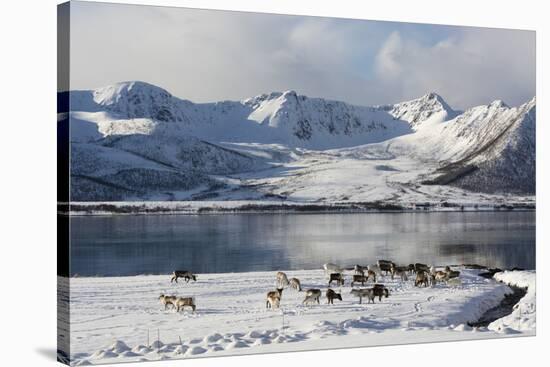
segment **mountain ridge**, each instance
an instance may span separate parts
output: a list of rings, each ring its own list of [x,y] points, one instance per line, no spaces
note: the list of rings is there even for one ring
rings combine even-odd
[[[399,186],[402,193],[407,192],[410,185],[437,186],[451,186],[472,192],[534,194],[536,97],[519,107],[510,107],[500,100],[461,111],[453,110],[438,93],[431,92],[415,99],[393,104],[374,106],[357,106],[338,101],[300,95],[294,91],[273,92],[238,101],[195,103],[174,96],[162,88],[143,82],[119,83],[89,91],[71,91],[70,111],[71,145],[77,159],[72,160],[75,178],[75,200],[162,198],[171,200],[216,197],[228,199],[245,196],[251,198],[295,196],[296,200],[321,200],[320,192],[297,195],[298,189],[280,175],[286,171],[296,180],[307,180],[308,185],[318,185],[340,168],[328,164],[345,165],[348,159],[364,163],[357,168],[366,179],[358,184],[357,198],[393,200],[402,194],[386,194]],[[107,159],[104,164],[111,167],[113,172],[94,171],[94,152]],[[372,191],[368,177],[384,177],[385,189]],[[87,187],[93,186],[100,194],[83,195],[86,190],[79,190],[79,182],[88,177]],[[395,162],[396,168],[371,171],[370,163],[379,162],[375,167],[391,167],[381,161]],[[118,193],[111,195],[101,183],[111,183]],[[316,171],[317,164],[320,160],[331,169]],[[110,160],[104,149],[114,149],[115,157]],[[86,174],[78,173],[81,167],[92,167]],[[414,164],[403,173],[403,162]],[[518,163],[519,158],[532,162],[526,165]],[[201,186],[203,192],[198,196],[192,196]],[[347,195],[334,194],[331,200]],[[133,163],[124,165],[121,157]],[[149,162],[137,161],[133,157],[139,157]],[[289,167],[300,162],[299,169]],[[320,157],[310,162],[311,155]],[[525,179],[509,179],[518,175]],[[378,194],[366,195],[369,190]]]

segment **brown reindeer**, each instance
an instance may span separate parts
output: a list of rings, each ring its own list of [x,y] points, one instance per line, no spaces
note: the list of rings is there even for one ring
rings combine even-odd
[[[396,275],[400,277],[402,281],[404,281],[408,280],[408,278],[407,273],[409,268],[406,266],[396,266],[396,265],[392,263],[391,268],[391,279],[393,280]]]
[[[342,273],[331,273],[330,275],[330,279],[328,285],[330,286],[333,281],[337,281],[337,285],[344,285],[344,277]]]
[[[459,277],[460,273],[460,271],[454,271],[448,266],[445,267],[445,271],[447,274],[447,279],[450,279]]]
[[[171,283],[175,281],[177,283],[178,278],[184,278],[187,283],[191,280],[196,281],[197,279],[196,275],[189,271],[181,270],[177,270],[173,272],[173,275],[171,279]]]
[[[420,287],[418,286],[424,285],[426,288],[429,284],[429,273],[426,271],[418,271],[416,275],[415,284],[415,286]]]
[[[321,296],[321,290],[317,289],[309,289],[306,291],[306,295],[305,298],[302,303],[302,304],[306,304],[306,305],[310,303],[317,302],[319,305],[320,301],[319,300]]]
[[[365,285],[363,284],[368,281],[368,277],[364,275],[355,275],[354,273],[353,277],[353,281],[352,279],[351,286],[353,287],[355,283],[361,283],[361,285]]]
[[[434,285],[438,282],[442,282],[447,280],[447,273],[443,271],[434,271],[436,272],[432,273],[432,281]]]
[[[390,297],[389,296],[389,290],[384,285],[380,284],[375,284],[372,289],[373,291],[373,296],[375,297],[379,297],[379,301],[380,303],[383,295],[386,298]],[[374,299],[373,302],[374,304]]]
[[[394,263],[388,260],[378,260],[377,265],[379,266],[380,270],[385,272],[386,275],[391,272],[391,269],[392,265],[396,265]]]
[[[333,300],[336,299],[342,301],[341,293],[337,293],[333,290],[329,288],[326,292],[327,302],[327,304],[333,304]]]
[[[375,284],[376,280],[376,272],[374,270],[370,270],[370,268],[367,272],[367,282],[370,278]]]
[[[364,275],[365,271],[367,271],[368,267],[367,266],[355,265],[354,268],[354,273],[360,275]]]
[[[283,288],[277,288],[277,290],[268,292],[267,294],[266,301],[266,308],[278,308],[280,305],[281,298],[282,296]]]
[[[290,287],[297,290],[299,292],[303,291],[302,290],[300,282],[298,278],[291,278],[289,282],[290,283]]]
[[[414,269],[415,273],[422,272],[420,271],[430,272],[430,268],[428,265],[420,263],[415,263],[414,265]]]

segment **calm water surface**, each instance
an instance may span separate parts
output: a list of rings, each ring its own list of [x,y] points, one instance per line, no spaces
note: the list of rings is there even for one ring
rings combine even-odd
[[[459,213],[338,214],[276,214],[208,215],[81,217],[71,217],[71,275],[102,276],[170,273],[175,269],[186,269],[201,273],[287,270],[320,268],[323,263],[331,262],[346,266],[372,263],[381,258],[388,259],[404,264],[419,262],[440,265],[449,264],[476,263],[504,268],[518,267],[535,269],[535,212],[491,212]]]

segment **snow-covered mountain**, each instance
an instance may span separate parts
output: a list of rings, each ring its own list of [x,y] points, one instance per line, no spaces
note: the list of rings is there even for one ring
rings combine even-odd
[[[359,201],[396,200],[395,190],[402,192],[415,185],[425,188],[444,185],[475,192],[533,194],[535,187],[535,99],[518,108],[511,108],[498,101],[461,112],[453,110],[438,94],[429,93],[417,99],[392,105],[366,107],[299,95],[293,91],[264,94],[241,101],[226,101],[214,103],[195,103],[175,97],[161,88],[142,82],[125,82],[94,90],[70,92],[71,187],[72,201],[157,199],[166,200],[217,198],[222,199],[259,199],[275,197],[293,200],[355,200]],[[356,182],[354,191],[349,189],[350,182]]]
[[[495,102],[488,106],[477,107],[467,112],[454,122],[455,127],[453,134],[457,140],[465,140],[465,136],[472,136],[474,131],[478,133],[479,137],[468,142],[471,148],[462,154],[463,158],[455,160],[439,169],[443,174],[436,179],[434,183],[451,184],[474,191],[522,193],[535,193],[536,153],[535,142],[536,102],[535,98],[518,108],[510,108],[500,101]]]
[[[294,91],[278,92],[262,95],[239,102],[230,101],[197,104],[174,97],[163,89],[141,82],[126,82],[90,91],[71,91],[71,111],[78,112],[74,116],[78,120],[93,121],[98,125],[97,134],[89,135],[96,139],[102,135],[143,133],[144,126],[149,129],[175,131],[208,140],[256,143],[274,143],[317,150],[342,147],[382,141],[395,136],[413,132],[408,121],[398,119],[387,107],[359,107],[340,102],[297,95]],[[81,140],[82,136],[77,133],[72,135],[72,140]],[[83,125],[77,122],[73,125]]]

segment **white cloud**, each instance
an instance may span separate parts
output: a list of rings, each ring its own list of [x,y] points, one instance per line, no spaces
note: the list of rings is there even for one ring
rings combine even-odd
[[[405,39],[397,32],[392,33],[381,48],[376,58],[377,79],[380,84],[401,92],[401,96],[414,96],[430,91],[435,91],[442,95],[450,104],[462,108],[478,104],[488,103],[495,99],[501,99],[513,105],[525,102],[533,97],[535,92],[535,45],[534,32],[488,29],[465,28],[451,37],[431,46],[422,45],[411,39]]]
[[[530,32],[466,28],[446,28],[426,25],[243,13],[98,3],[72,2],[71,89],[88,89],[126,80],[142,80],[161,86],[177,96],[199,102],[229,99],[236,100],[271,91],[293,89],[303,94],[342,100],[363,105],[388,103],[416,97],[434,89],[452,104],[461,108],[500,98],[514,105],[531,98],[535,91],[534,36]]]

